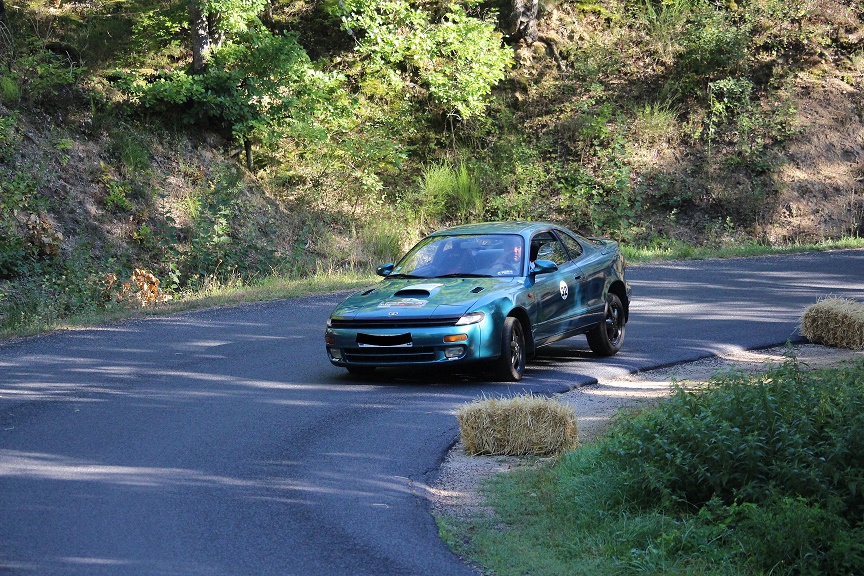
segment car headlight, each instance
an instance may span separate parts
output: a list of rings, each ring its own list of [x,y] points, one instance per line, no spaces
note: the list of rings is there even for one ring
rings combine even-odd
[[[478,323],[484,320],[485,316],[484,312],[475,312],[463,315],[457,322],[456,325],[459,326],[469,325]]]
[[[329,316],[326,322],[326,325],[328,328],[332,327],[332,318],[329,318]]]

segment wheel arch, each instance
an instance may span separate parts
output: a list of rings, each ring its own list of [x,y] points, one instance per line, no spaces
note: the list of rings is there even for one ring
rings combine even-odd
[[[624,307],[625,319],[624,317],[625,324],[629,319],[629,300],[627,296],[627,291],[624,282],[620,280],[615,280],[610,286],[607,293],[612,293],[618,296]]]
[[[514,317],[521,323],[523,330],[523,335],[525,339],[526,351],[529,355],[535,353],[535,347],[530,319],[526,310],[520,307],[515,307],[506,315],[509,317]]]

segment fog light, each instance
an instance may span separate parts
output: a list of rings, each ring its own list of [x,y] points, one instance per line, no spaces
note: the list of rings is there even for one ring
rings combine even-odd
[[[330,351],[331,357],[337,360],[342,360],[342,353],[340,349],[335,348],[331,348]]]
[[[454,346],[445,348],[444,352],[445,358],[449,359],[453,359],[458,358],[464,355],[465,351],[465,346]]]
[[[335,344],[336,341],[335,337],[328,335],[326,335],[325,338],[325,343],[328,344]]]

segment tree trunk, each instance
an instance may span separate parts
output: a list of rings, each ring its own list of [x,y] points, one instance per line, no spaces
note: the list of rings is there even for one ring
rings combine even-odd
[[[245,157],[247,169],[251,172],[253,169],[253,157],[252,142],[248,137],[244,139]]]
[[[524,39],[527,44],[532,44],[537,41],[538,36],[537,25],[537,18],[539,7],[539,0],[513,0],[512,27],[514,40]]]
[[[190,26],[192,34],[193,63],[192,70],[195,74],[203,71],[206,65],[207,54],[211,49],[210,28],[207,15],[203,9],[201,0],[191,0],[189,6]]]

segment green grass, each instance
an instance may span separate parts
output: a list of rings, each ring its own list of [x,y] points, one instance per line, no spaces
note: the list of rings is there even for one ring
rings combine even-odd
[[[807,371],[793,359],[763,375],[728,374],[715,377],[707,388],[697,391],[678,390],[659,407],[621,417],[605,439],[577,449],[546,468],[519,469],[486,482],[486,495],[498,515],[494,520],[439,518],[439,530],[457,552],[501,576],[516,574],[546,575],[677,574],[741,575],[850,574],[864,571],[864,496],[858,488],[864,480],[864,417],[864,365],[862,361],[832,369]]]
[[[279,276],[268,276],[255,283],[247,284],[240,282],[209,283],[202,288],[193,292],[183,292],[170,301],[145,307],[112,307],[108,309],[76,314],[66,318],[53,320],[35,325],[0,329],[0,340],[33,335],[58,330],[87,327],[127,319],[171,314],[192,310],[214,307],[239,305],[245,303],[260,302],[322,294],[361,287],[375,282],[377,277],[367,272],[322,272],[298,279]]]
[[[695,246],[673,239],[666,239],[647,246],[632,246],[624,244],[621,249],[629,263],[644,263],[674,260],[695,260],[713,258],[729,258],[826,251],[831,250],[864,248],[864,238],[847,237],[835,240],[828,240],[817,243],[806,243],[783,245],[778,246],[762,244],[752,241],[733,244]]]

